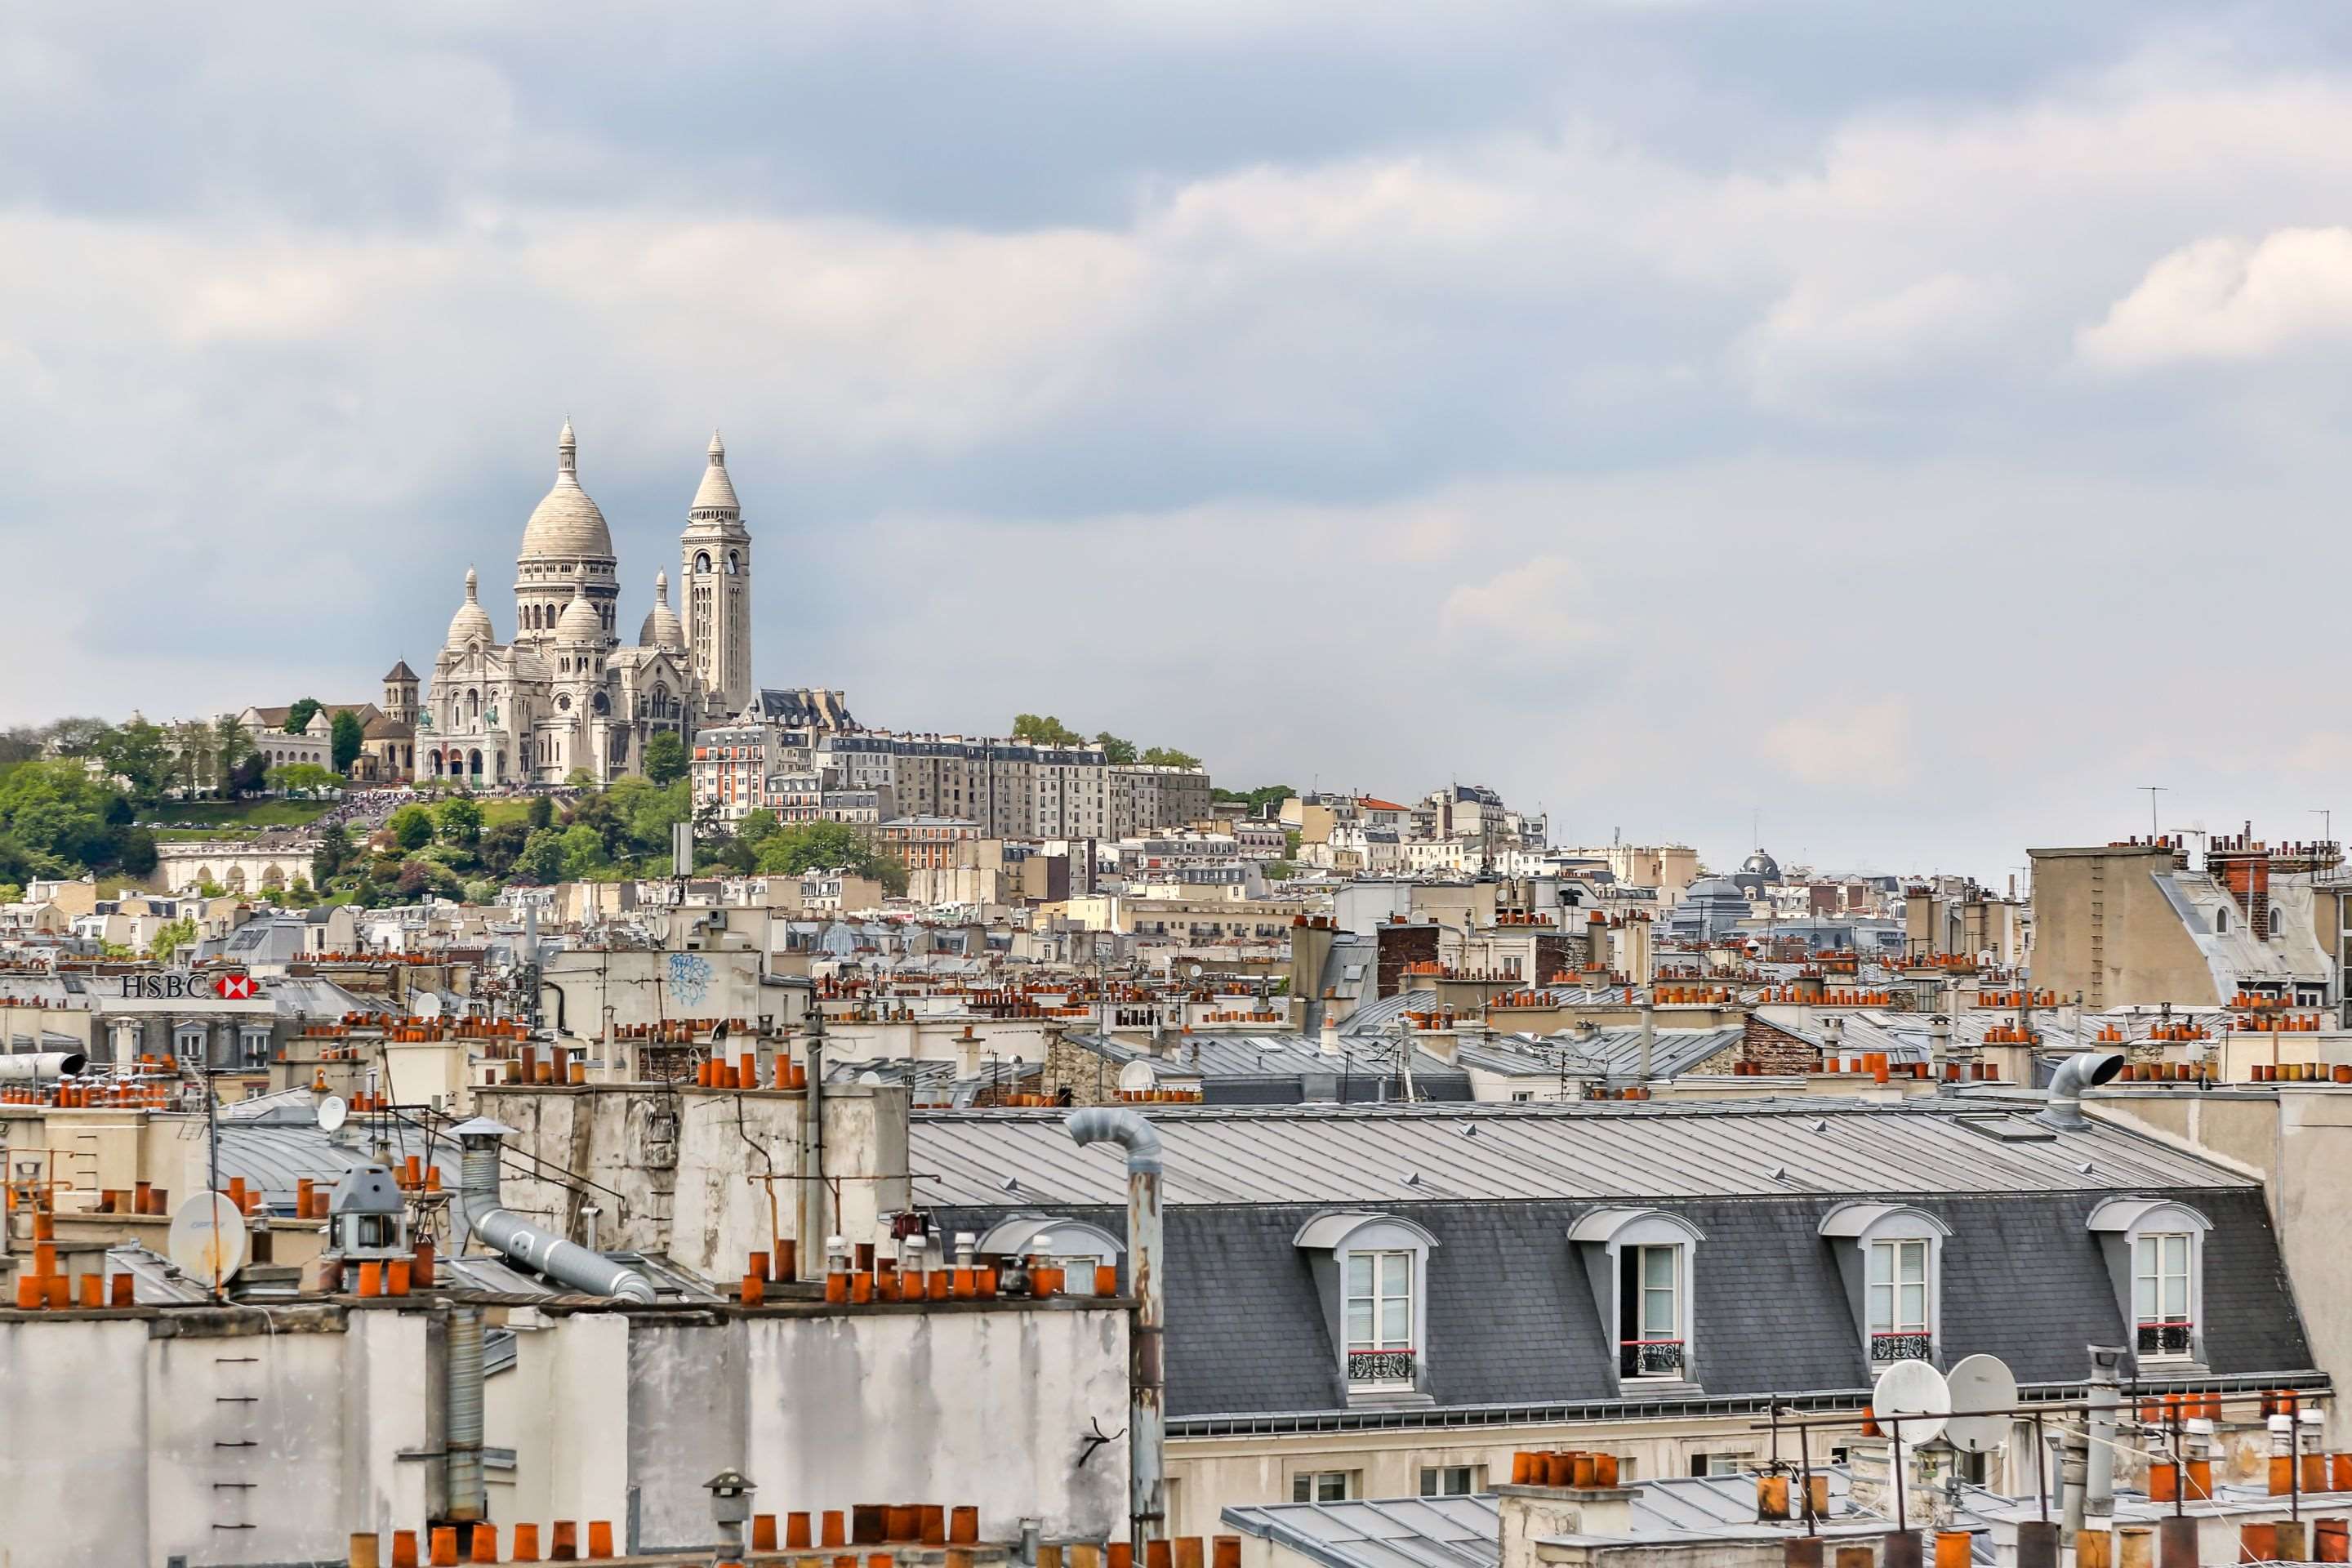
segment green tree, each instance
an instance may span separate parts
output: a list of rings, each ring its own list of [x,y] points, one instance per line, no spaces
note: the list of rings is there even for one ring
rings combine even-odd
[[[1108,762],[1116,765],[1133,764],[1139,753],[1133,742],[1105,731],[1095,736],[1095,744],[1104,752]]]
[[[12,904],[23,902],[25,899],[25,889],[21,884],[11,882],[0,882],[0,904]]]
[[[183,946],[194,942],[198,936],[197,923],[193,918],[184,917],[163,923],[158,927],[149,946],[148,957],[159,961],[168,960]]]
[[[331,720],[331,762],[334,772],[348,775],[363,750],[365,726],[357,712],[347,709],[336,711]]]
[[[782,827],[760,845],[753,865],[761,873],[793,875],[814,869],[845,868],[878,880],[891,892],[902,892],[907,885],[906,868],[898,859],[879,848],[868,837],[851,825],[824,820]]]
[[[1177,749],[1165,747],[1153,747],[1142,752],[1139,761],[1146,765],[1189,769],[1195,769],[1202,766],[1199,757]]]
[[[226,775],[254,751],[254,741],[241,719],[234,714],[221,714],[214,725],[214,752],[217,771]]]
[[[180,781],[186,791],[193,794],[209,786],[214,775],[215,737],[210,726],[196,719],[175,723],[169,731]]]
[[[47,739],[47,747],[61,757],[75,757],[97,754],[101,751],[111,728],[104,720],[93,717],[70,717],[58,720],[50,726]]]
[[[553,822],[554,804],[552,797],[545,795],[533,795],[526,809],[526,823],[530,830],[536,831],[551,827]]]
[[[324,888],[342,873],[352,855],[352,847],[348,830],[342,823],[331,823],[322,830],[313,854],[311,878],[316,885]]]
[[[563,879],[592,880],[609,875],[614,868],[605,842],[595,827],[579,822],[558,836],[562,852],[562,871]]]
[[[596,782],[594,774],[585,766],[572,768],[566,777],[565,784],[572,787],[593,787]]]
[[[121,870],[135,877],[145,877],[155,869],[159,858],[152,832],[143,827],[127,826],[116,828],[111,836],[110,860]]]
[[[465,900],[467,904],[478,906],[489,905],[497,902],[500,890],[498,882],[488,879],[476,879],[466,884],[464,890]]]
[[[470,850],[478,845],[482,835],[484,819],[481,806],[470,798],[457,796],[442,801],[434,811],[440,839],[444,843]]]
[[[551,826],[532,832],[512,867],[513,873],[519,879],[541,885],[548,885],[563,880],[564,846],[561,835]]]
[[[524,822],[509,818],[492,825],[484,831],[477,847],[477,857],[483,870],[492,877],[503,877],[512,869],[531,835],[531,830]]]
[[[341,787],[346,783],[341,777],[314,763],[298,763],[270,768],[264,773],[265,782],[269,788],[289,794],[316,794]]]
[[[283,731],[293,736],[302,734],[322,704],[314,697],[304,697],[295,701],[289,708]]]
[[[393,842],[403,849],[412,850],[420,849],[431,841],[434,836],[435,826],[431,811],[421,805],[412,805],[404,806],[394,812],[386,822],[386,828]]]
[[[1013,738],[1057,746],[1084,745],[1084,737],[1064,725],[1055,716],[1023,713],[1015,716],[1012,730]]]
[[[664,731],[655,735],[646,744],[643,763],[644,776],[655,784],[666,786],[685,776],[688,771],[688,761],[683,741],[675,733]]]
[[[740,842],[755,850],[782,828],[781,821],[772,810],[761,808],[747,812],[735,827],[734,837]]]
[[[143,806],[154,804],[172,782],[174,765],[168,735],[161,727],[140,718],[109,732],[98,752],[110,773],[121,779],[132,800]]]

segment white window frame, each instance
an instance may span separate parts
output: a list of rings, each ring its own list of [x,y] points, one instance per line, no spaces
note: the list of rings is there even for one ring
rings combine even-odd
[[[1356,1356],[1376,1357],[1392,1352],[1416,1352],[1416,1253],[1407,1248],[1359,1248],[1341,1254],[1342,1321],[1345,1350],[1352,1369]],[[1351,1388],[1411,1388],[1414,1384],[1409,1364],[1404,1375],[1377,1375],[1358,1379],[1351,1376]],[[1363,1310],[1361,1330],[1358,1329],[1360,1304]],[[1402,1330],[1393,1325],[1401,1315]]]
[[[1896,1237],[1873,1240],[1865,1245],[1865,1308],[1868,1331],[1873,1335],[1927,1334],[1932,1330],[1928,1296],[1932,1246],[1926,1237]]]
[[[2197,1232],[2183,1230],[2150,1230],[2134,1234],[2131,1239],[2133,1319],[2136,1346],[2150,1326],[2161,1331],[2178,1326],[2189,1331],[2178,1350],[2139,1350],[2141,1361],[2190,1360],[2198,1326],[2196,1295],[2197,1274]]]
[[[1427,1498],[1475,1496],[1485,1489],[1485,1467],[1473,1463],[1423,1464],[1419,1467],[1417,1496]],[[1457,1474],[1464,1483],[1460,1490],[1452,1489],[1447,1484],[1448,1479]]]
[[[1855,1250],[1840,1260],[1853,1271],[1848,1276],[1864,1359],[1874,1369],[1899,1360],[1918,1359],[1941,1363],[1941,1251],[1951,1231],[1938,1217],[1916,1206],[1859,1200],[1840,1204],[1824,1215],[1818,1228],[1824,1239],[1851,1244]],[[1918,1280],[1923,1322],[1904,1313],[1899,1263],[1908,1253],[1924,1260],[1924,1279]],[[1886,1295],[1890,1308],[1884,1322],[1879,1309],[1883,1282],[1877,1279],[1877,1260],[1884,1255],[1899,1266]]]
[[[1302,1502],[1328,1503],[1353,1500],[1357,1490],[1356,1472],[1346,1470],[1302,1470],[1294,1472],[1291,1481],[1291,1500],[1294,1503]]]

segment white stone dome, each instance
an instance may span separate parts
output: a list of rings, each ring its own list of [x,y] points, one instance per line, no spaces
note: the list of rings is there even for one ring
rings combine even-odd
[[[579,485],[576,474],[576,439],[567,418],[559,438],[559,469],[553,487],[537,505],[527,522],[520,554],[525,559],[536,556],[612,558],[614,552],[609,528],[598,506]]]
[[[446,647],[457,648],[478,643],[484,647],[492,646],[496,641],[494,628],[487,612],[478,602],[478,579],[476,572],[470,566],[465,578],[466,591],[465,601],[453,617],[446,640]]]
[[[666,570],[657,574],[656,587],[656,601],[644,620],[638,641],[640,647],[684,651],[686,643],[681,622],[668,603]]]
[[[575,585],[575,594],[557,621],[553,633],[556,642],[562,643],[603,642],[604,635],[602,620],[595,607],[587,597],[584,581]]]

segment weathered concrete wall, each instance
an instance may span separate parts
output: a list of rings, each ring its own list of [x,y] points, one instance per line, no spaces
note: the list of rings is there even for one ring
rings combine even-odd
[[[430,1447],[434,1413],[423,1394],[429,1314],[387,1310],[351,1314],[310,1308],[280,1310],[274,1327],[256,1310],[176,1313],[155,1317],[30,1319],[0,1323],[0,1387],[7,1390],[8,1419],[0,1423],[0,1565],[110,1568],[183,1557],[191,1566],[338,1559],[353,1528],[414,1525],[425,1516],[427,1465],[399,1454]]]
[[[761,953],[740,948],[730,951],[662,952],[572,951],[549,955],[543,974],[548,984],[562,994],[562,1027],[573,1036],[588,1039],[602,1036],[607,1007],[616,1028],[690,1018],[742,1018],[757,1028],[765,1014],[780,1027],[787,1021],[785,993],[761,985]],[[548,1014],[556,1013],[555,996],[544,999]]]
[[[1047,1539],[1106,1540],[1124,1531],[1127,1476],[1125,1441],[1092,1444],[1093,1434],[1121,1434],[1127,1426],[1128,1313],[1122,1309],[979,1307],[939,1309],[874,1309],[834,1316],[735,1316],[718,1325],[637,1321],[629,1362],[630,1481],[637,1490],[642,1545],[651,1551],[708,1543],[711,1535],[703,1479],[731,1464],[759,1484],[761,1511],[845,1508],[856,1501],[919,1500],[978,1505],[983,1539],[1013,1537],[1023,1516],[1041,1518]]]
[[[569,1088],[500,1086],[476,1090],[477,1110],[517,1129],[501,1177],[507,1207],[573,1240],[585,1240],[580,1234],[580,1208],[588,1201],[600,1207],[598,1243],[605,1248],[662,1252],[667,1249],[681,1102],[673,1091],[646,1086],[593,1085]],[[556,1178],[569,1171],[597,1184],[597,1188],[579,1188]]]

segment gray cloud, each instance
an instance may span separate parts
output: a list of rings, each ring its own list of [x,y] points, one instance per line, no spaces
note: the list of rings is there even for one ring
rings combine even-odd
[[[2171,783],[2178,809],[2300,831],[2352,747],[2328,722],[2326,617],[2237,614],[2219,571],[2325,582],[2334,570],[2351,285],[2340,199],[2352,166],[2352,85],[2342,29],[2286,10],[2093,6],[1973,13],[1965,30],[1916,10],[1855,5],[1066,7],[975,13],[885,5],[573,11],[562,27],[430,6],[355,26],[266,6],[204,21],[100,7],[0,41],[0,546],[38,595],[19,611],[31,641],[73,637],[88,658],[9,661],[0,718],[364,693],[392,658],[429,658],[470,562],[499,589],[565,412],[582,430],[583,477],[614,521],[636,606],[669,554],[709,426],[722,426],[758,539],[762,677],[845,685],[872,721],[977,728],[1032,707],[1204,752],[1225,775],[1414,792],[1451,774],[1549,805],[1563,835],[1684,833],[1723,858],[1760,808],[1775,848],[1844,864],[2002,870],[2024,842],[2130,830],[2133,784]],[[2220,722],[2277,737],[2263,766],[2211,738]]]

